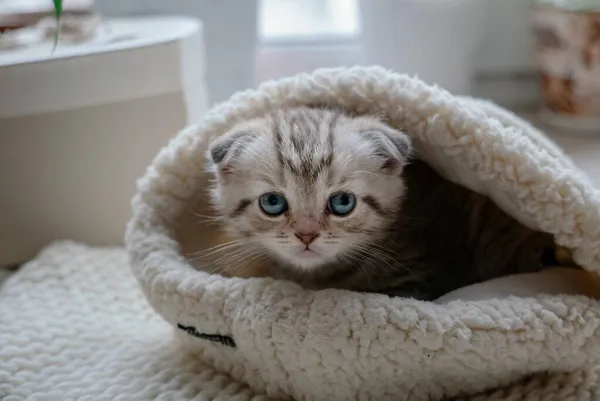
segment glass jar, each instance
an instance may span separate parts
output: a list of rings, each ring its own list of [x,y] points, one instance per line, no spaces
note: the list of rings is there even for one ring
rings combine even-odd
[[[535,54],[540,77],[540,95],[543,117],[549,123],[564,127],[596,131],[600,134],[600,0],[534,0],[533,25],[535,40]]]

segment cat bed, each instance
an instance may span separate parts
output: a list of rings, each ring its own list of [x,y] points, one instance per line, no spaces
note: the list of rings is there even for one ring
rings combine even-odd
[[[521,224],[553,234],[557,244],[570,250],[575,261],[593,274],[600,273],[600,194],[560,149],[527,122],[489,102],[454,95],[415,79],[376,67],[343,69],[324,69],[264,84],[257,89],[240,93],[209,111],[201,122],[180,132],[158,155],[138,185],[126,239],[132,270],[152,307],[176,329],[177,344],[189,354],[255,389],[276,398],[306,400],[433,400],[466,395],[502,386],[536,373],[560,374],[591,369],[600,364],[600,302],[581,295],[538,295],[435,303],[339,290],[309,291],[291,283],[269,279],[226,278],[194,269],[187,255],[192,239],[209,241],[215,234],[210,224],[199,223],[195,213],[209,214],[206,186],[210,183],[204,164],[208,142],[241,120],[262,115],[276,107],[310,105],[341,107],[356,113],[384,113],[389,123],[410,135],[420,156],[446,178],[488,196]],[[515,386],[515,399],[526,399],[529,390]]]

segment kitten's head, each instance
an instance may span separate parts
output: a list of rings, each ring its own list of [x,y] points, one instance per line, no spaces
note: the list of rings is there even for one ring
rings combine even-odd
[[[215,184],[211,191],[213,205],[219,213],[227,230],[249,245],[264,251],[290,266],[303,271],[310,271],[350,255],[382,236],[396,215],[405,191],[402,170],[408,159],[411,147],[409,138],[403,133],[393,129],[373,117],[352,117],[333,111],[303,108],[276,111],[265,117],[241,123],[211,143],[208,154],[215,177]]]

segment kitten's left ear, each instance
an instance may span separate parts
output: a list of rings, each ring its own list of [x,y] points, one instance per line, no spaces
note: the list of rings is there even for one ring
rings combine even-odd
[[[208,154],[213,163],[218,165],[227,163],[230,161],[243,150],[244,146],[250,142],[255,136],[251,132],[245,131],[231,131],[213,140],[209,147]]]
[[[362,133],[374,146],[376,156],[382,158],[384,162],[382,169],[391,170],[396,168],[405,166],[410,161],[412,154],[412,143],[410,137],[401,131],[385,126],[383,127],[377,127],[367,130]]]

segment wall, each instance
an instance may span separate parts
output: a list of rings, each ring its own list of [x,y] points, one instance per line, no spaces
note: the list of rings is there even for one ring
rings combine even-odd
[[[187,15],[199,18],[203,21],[207,61],[207,81],[211,102],[219,102],[227,99],[233,92],[251,87],[253,83],[254,73],[254,57],[256,44],[257,8],[257,0],[171,0],[167,1],[157,0],[96,0],[95,9],[104,15],[111,16],[125,16],[151,14],[158,14]]]
[[[212,103],[227,99],[233,92],[251,87],[263,80],[289,74],[288,69],[295,71],[301,66],[339,65],[344,61],[352,63],[357,53],[352,46],[329,51],[314,59],[309,57],[306,49],[301,49],[295,56],[300,62],[291,66],[282,56],[294,58],[288,48],[263,49],[259,51],[256,71],[254,57],[256,38],[258,0],[171,0],[167,3],[160,0],[96,0],[98,10],[108,15],[124,15],[158,13],[188,14],[201,18],[206,26],[206,47],[208,63],[208,84]],[[489,2],[485,37],[476,57],[478,76],[475,92],[478,96],[489,97],[505,105],[529,105],[537,100],[535,78],[533,74],[533,64],[529,26],[530,0],[480,0]],[[290,68],[278,69],[282,64]]]
[[[135,192],[135,182],[144,172],[161,147],[187,122],[182,93],[170,93],[146,98],[64,111],[4,119],[0,119],[0,185],[2,192],[0,202],[0,266],[30,260],[45,245],[55,240],[70,239],[94,245],[122,245],[125,226],[131,214],[130,202]]]
[[[509,74],[531,71],[534,65],[531,51],[530,12],[531,2],[527,0],[484,0],[490,2],[487,17],[487,30],[481,47],[477,55],[478,69],[487,75],[491,73]]]

